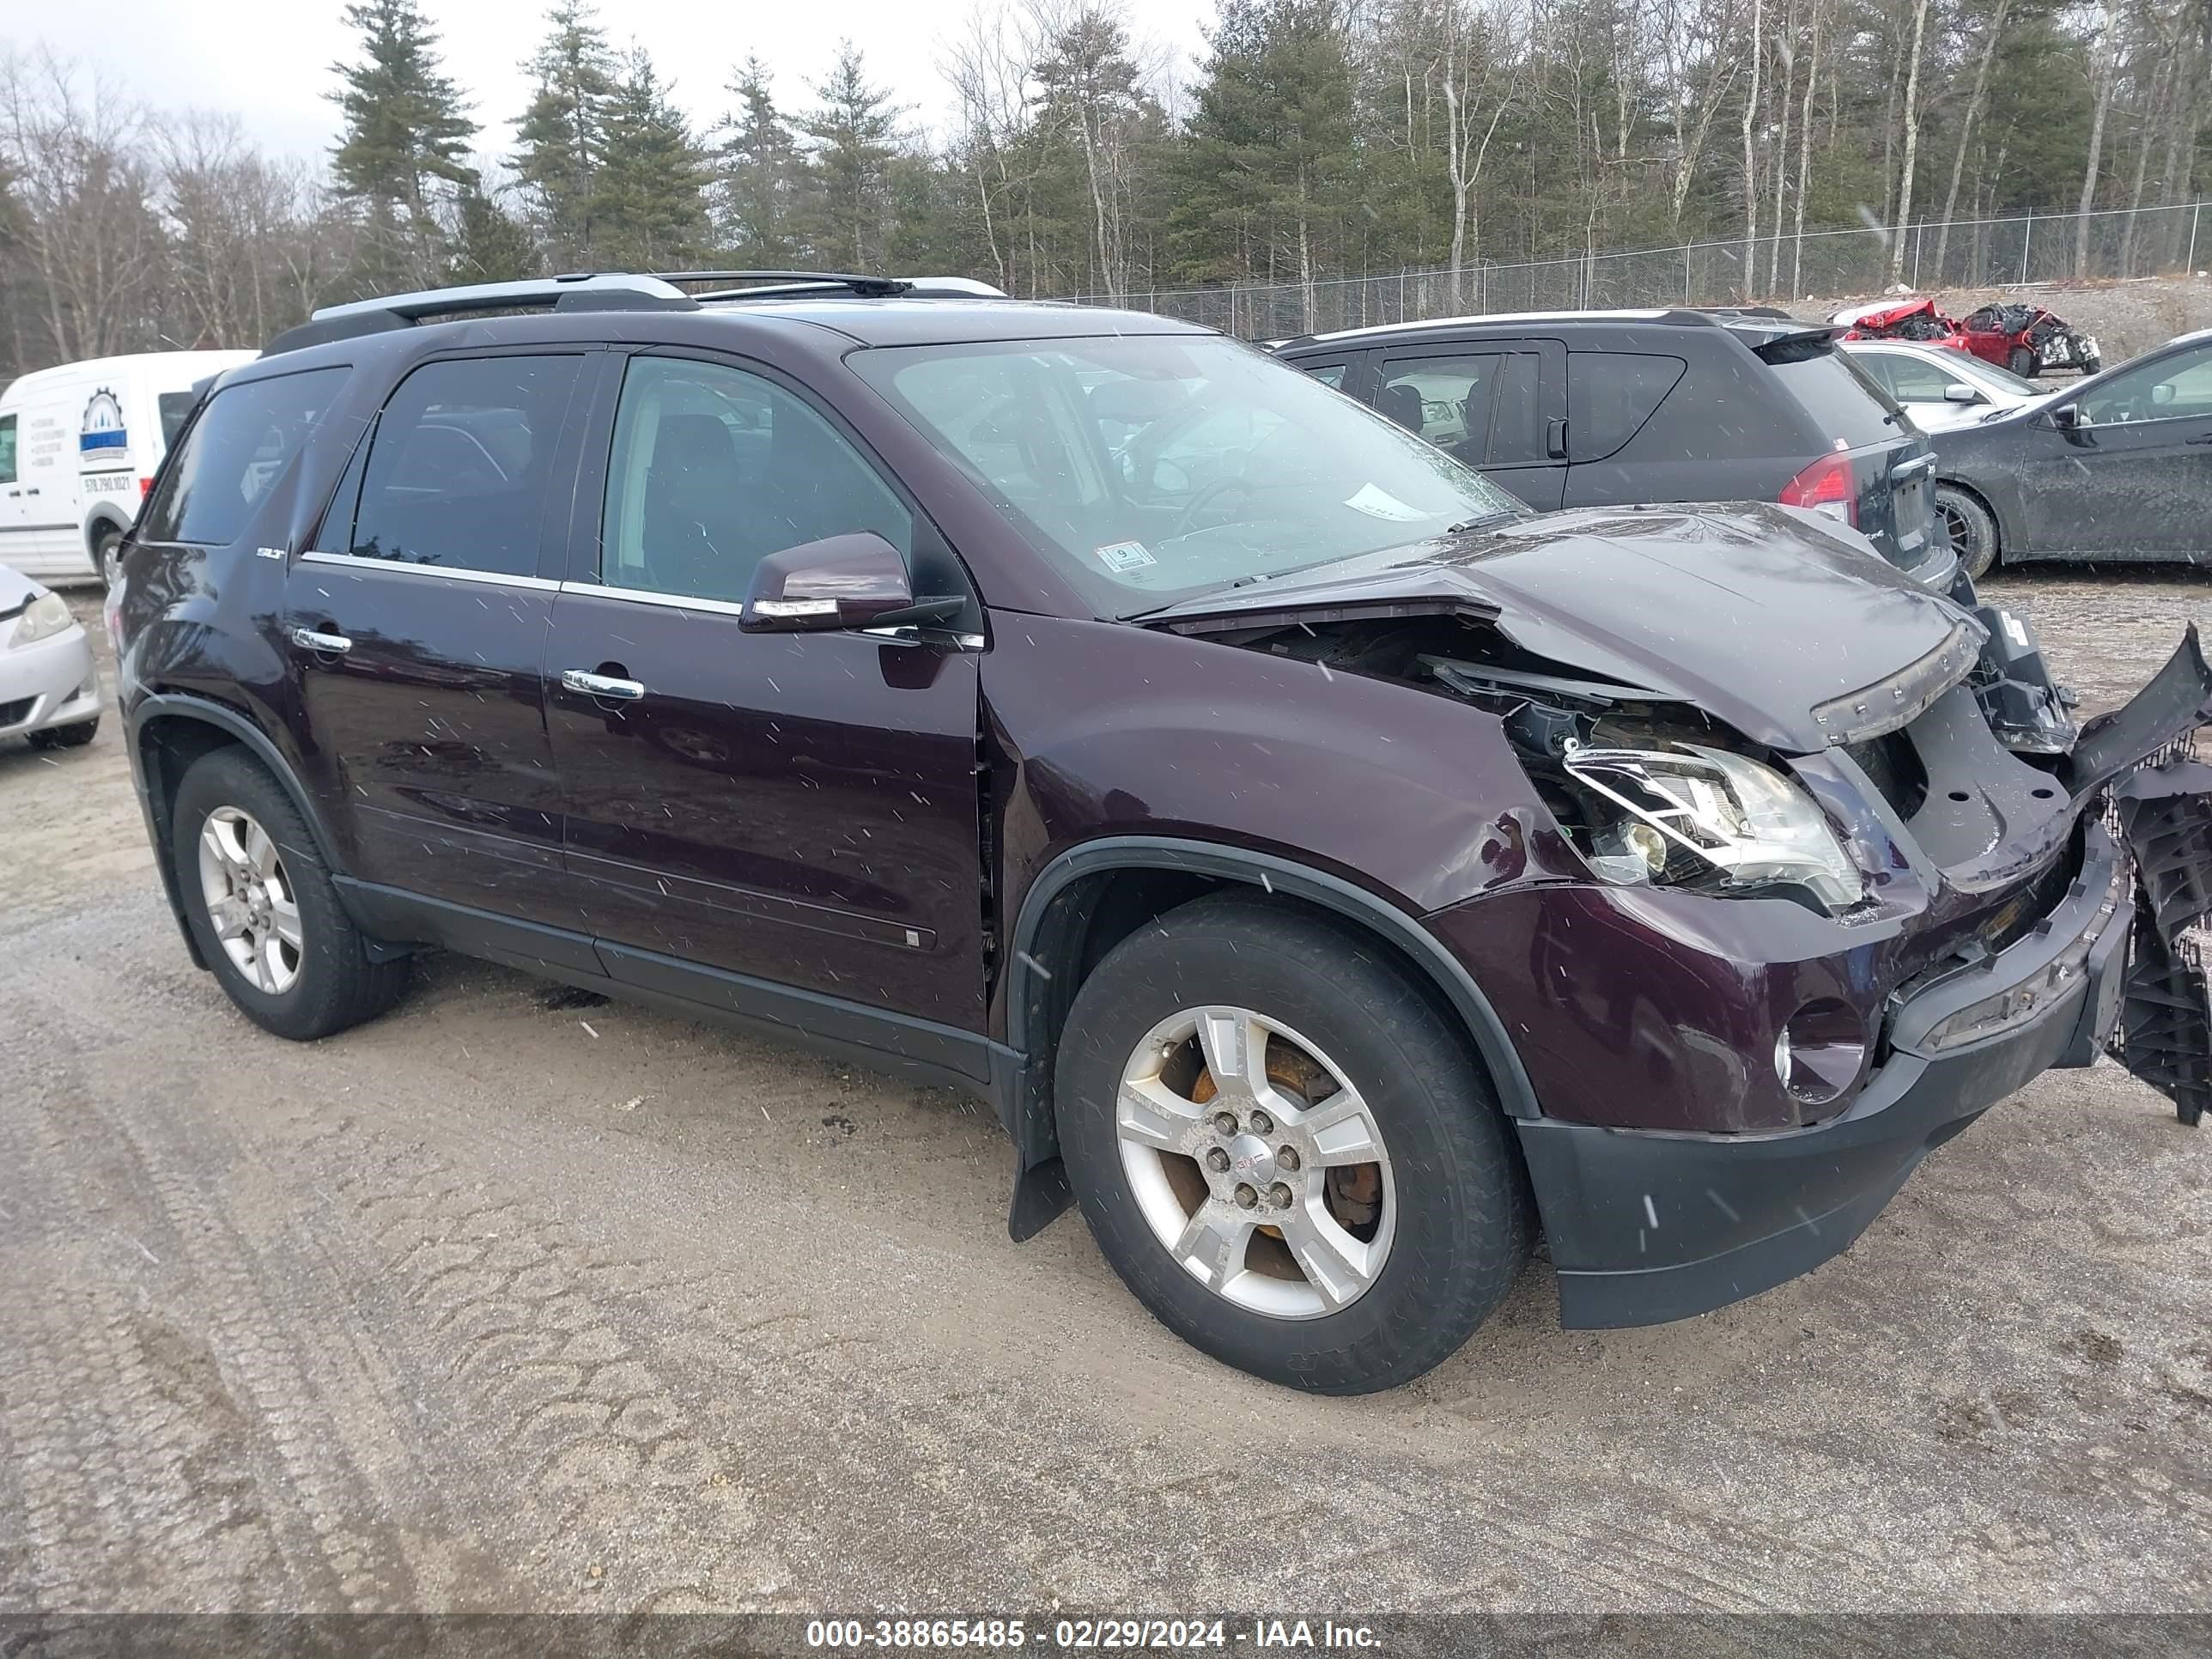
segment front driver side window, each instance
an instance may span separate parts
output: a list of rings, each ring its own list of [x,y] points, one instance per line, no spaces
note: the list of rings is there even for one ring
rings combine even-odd
[[[2212,417],[2212,344],[2208,344],[2119,374],[2079,398],[2077,407],[2085,424],[2103,425],[2164,419]]]
[[[762,557],[788,547],[850,532],[874,531],[910,557],[914,549],[912,516],[853,444],[810,405],[763,378],[723,364],[641,356],[629,365],[617,416],[605,500],[600,580],[605,585],[690,598],[742,602]]]

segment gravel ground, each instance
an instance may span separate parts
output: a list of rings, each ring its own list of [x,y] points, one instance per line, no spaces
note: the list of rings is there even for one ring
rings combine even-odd
[[[2045,1077],[1936,1154],[1854,1249],[1807,1279],[1704,1319],[1644,1331],[1562,1334],[1540,1262],[1469,1347],[1418,1385],[1360,1401],[1300,1398],[1218,1368],[1170,1339],[1120,1289],[1073,1216],[1022,1248],[1003,1229],[1008,1153],[979,1106],[622,1005],[586,1007],[520,974],[437,958],[398,1013],[329,1043],[293,1047],[258,1033],[191,968],[160,899],[115,732],[64,755],[0,754],[0,1613],[102,1609],[787,1609],[1267,1607],[1421,1609],[2212,1609],[2212,1141],[2112,1066]],[[2060,674],[2106,704],[2149,672],[2208,593],[2194,579],[2036,576],[1991,585],[2037,615]]]

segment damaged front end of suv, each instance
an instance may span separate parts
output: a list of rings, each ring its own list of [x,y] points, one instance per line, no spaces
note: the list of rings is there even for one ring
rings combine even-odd
[[[2127,706],[2076,725],[2022,620],[1972,596],[1933,597],[1845,542],[1780,508],[1696,507],[1553,515],[1465,538],[1431,556],[1189,602],[1146,619],[1156,626],[1451,697],[1495,719],[1543,810],[1507,812],[1495,835],[1525,847],[1525,875],[1424,918],[1495,1006],[1542,1110],[1516,1121],[1571,1327],[1644,1324],[1693,1315],[1767,1288],[1831,1258],[1856,1237],[1927,1152],[2046,1068],[2088,1066],[2108,1050],[2197,1123],[2212,1086],[2212,1036],[2199,926],[2212,902],[2212,769],[2190,757],[2194,732],[2212,716],[2212,677],[2192,629],[2159,675]]]

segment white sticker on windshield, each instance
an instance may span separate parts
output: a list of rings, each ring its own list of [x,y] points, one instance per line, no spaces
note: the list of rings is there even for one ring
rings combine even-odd
[[[1394,522],[1413,522],[1430,518],[1432,514],[1408,505],[1370,483],[1367,483],[1343,503],[1347,507],[1376,518]]]
[[[1126,541],[1097,547],[1093,551],[1109,571],[1117,574],[1156,565],[1158,561],[1140,542]]]

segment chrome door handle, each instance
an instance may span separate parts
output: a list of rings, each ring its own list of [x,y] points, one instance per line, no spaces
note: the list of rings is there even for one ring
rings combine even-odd
[[[617,701],[636,701],[646,696],[646,688],[641,682],[615,678],[582,670],[571,669],[562,672],[561,683],[568,690],[597,698]]]
[[[301,648],[322,653],[344,654],[353,648],[353,641],[346,636],[318,631],[301,627],[294,629],[290,636],[292,642]]]

